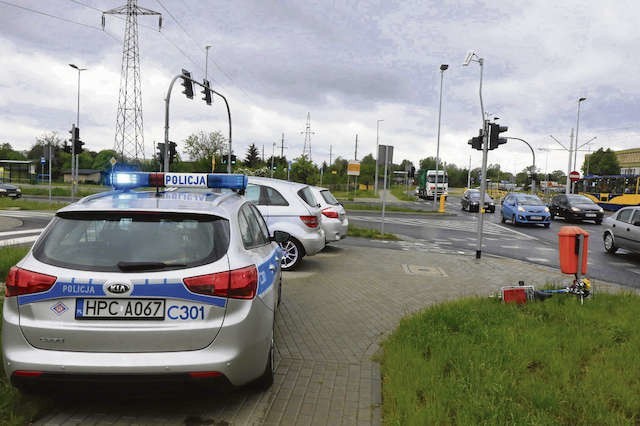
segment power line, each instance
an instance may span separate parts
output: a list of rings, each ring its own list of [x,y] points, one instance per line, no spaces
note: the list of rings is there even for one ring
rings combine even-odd
[[[0,3],[17,8],[30,12],[52,18],[69,23],[100,31],[120,42],[122,41],[115,36],[107,32],[102,30],[101,28],[79,22],[58,16],[45,12],[34,9],[24,6],[18,5],[2,0],[0,0]]]

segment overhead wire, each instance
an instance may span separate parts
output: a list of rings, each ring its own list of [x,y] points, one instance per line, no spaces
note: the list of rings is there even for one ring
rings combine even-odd
[[[0,0],[0,3],[27,11],[33,13],[45,16],[69,23],[100,31],[106,34],[117,41],[122,42],[122,40],[118,38],[114,35],[106,31],[101,28],[69,19],[31,8],[24,6],[15,4],[4,0]]]

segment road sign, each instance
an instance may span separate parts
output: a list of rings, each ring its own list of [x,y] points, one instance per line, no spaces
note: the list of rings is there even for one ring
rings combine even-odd
[[[360,162],[356,161],[349,161],[348,163],[347,170],[347,174],[350,175],[359,176],[360,174]]]
[[[112,167],[116,165],[115,164],[117,163],[117,161],[115,157],[111,157],[110,162],[110,163]]]
[[[579,180],[580,178],[580,173],[577,171],[572,171],[571,173],[570,171],[569,177],[572,182],[575,182]]]
[[[42,163],[40,164],[45,164],[46,162],[46,160],[44,156],[42,156],[40,162]]]

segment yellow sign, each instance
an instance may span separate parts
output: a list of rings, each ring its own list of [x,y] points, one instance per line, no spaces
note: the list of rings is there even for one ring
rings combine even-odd
[[[359,176],[360,174],[360,162],[356,161],[349,161],[347,168],[347,175],[354,176]]]

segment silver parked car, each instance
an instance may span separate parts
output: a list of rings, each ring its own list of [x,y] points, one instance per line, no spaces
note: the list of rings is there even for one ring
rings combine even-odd
[[[113,183],[122,189],[90,196],[59,210],[26,256],[8,274],[3,312],[2,345],[5,372],[15,387],[37,390],[64,381],[99,383],[119,381],[182,384],[224,381],[238,386],[254,382],[266,387],[272,383],[274,371],[274,318],[280,295],[281,281],[281,250],[276,241],[285,241],[289,237],[285,232],[270,236],[266,223],[255,206],[237,193],[194,192],[184,188],[173,191],[132,191],[128,185],[230,187],[243,192],[247,176],[165,173],[130,173],[117,175]]]
[[[338,241],[346,237],[347,235],[349,222],[347,216],[346,211],[342,205],[327,188],[317,187],[313,186],[312,190],[317,201],[319,202],[322,215],[321,218],[321,226],[324,231],[326,243]]]
[[[318,202],[315,198],[309,185],[277,179],[249,176],[246,197],[256,205],[264,217],[270,230],[286,231],[290,236],[290,240],[280,244],[283,250],[282,270],[290,270],[294,268],[301,262],[303,257],[314,255],[323,249],[325,245],[325,235],[320,225],[321,215]]]
[[[603,242],[606,252],[613,254],[620,248],[640,253],[640,206],[633,206],[631,207],[625,207],[619,210],[611,216],[605,218],[602,223],[604,227],[603,232]]]

